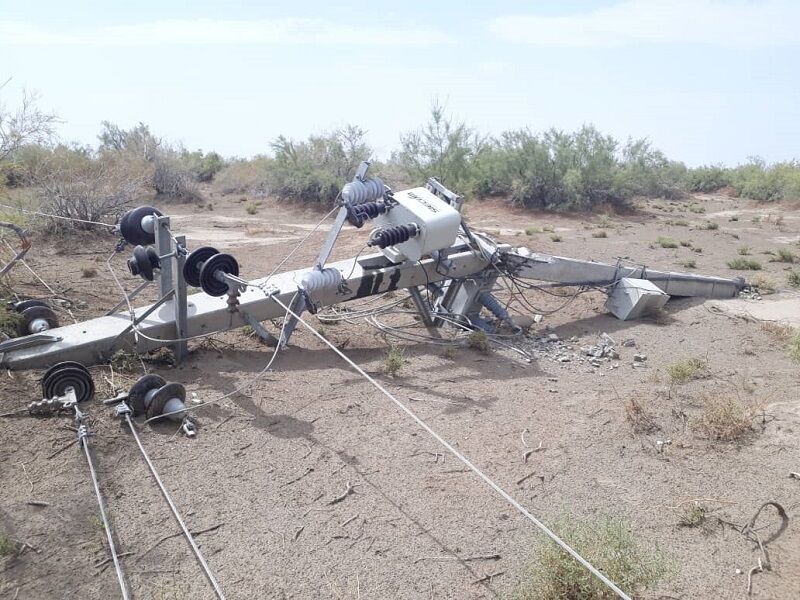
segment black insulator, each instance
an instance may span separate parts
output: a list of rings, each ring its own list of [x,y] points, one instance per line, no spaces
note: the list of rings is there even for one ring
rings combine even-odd
[[[207,294],[217,297],[222,296],[228,292],[228,286],[226,282],[217,278],[217,271],[234,276],[239,276],[239,266],[237,261],[233,256],[219,252],[204,262],[199,274],[200,287]]]
[[[21,318],[17,324],[17,332],[19,336],[24,336],[42,332],[59,327],[58,317],[53,310],[47,306],[37,304],[28,307],[21,311]]]
[[[199,247],[193,251],[188,255],[184,264],[183,273],[185,279],[188,284],[194,287],[200,287],[200,272],[203,265],[206,261],[220,252],[212,247]]]
[[[386,205],[382,202],[370,202],[358,205],[347,205],[348,212],[347,217],[349,222],[353,225],[358,228],[362,227],[365,221],[373,219],[379,215],[385,213],[387,209]]]
[[[144,228],[143,221],[146,217],[153,217],[162,216],[162,213],[157,209],[147,206],[142,206],[126,212],[121,219],[119,224],[121,236],[129,243],[136,245],[146,245],[155,243],[155,233]]]
[[[72,387],[75,392],[76,400],[80,403],[90,400],[94,394],[95,388],[92,378],[87,368],[79,363],[72,361],[67,361],[57,364],[47,370],[42,379],[42,392],[45,400],[64,395],[68,387]]]
[[[134,249],[132,258],[128,259],[127,264],[132,275],[139,276],[148,281],[154,281],[154,269],[160,268],[160,258],[155,250],[151,247],[146,248],[138,244]]]
[[[396,245],[406,241],[419,234],[419,228],[415,223],[401,225],[377,230],[372,236],[369,242],[369,246],[376,246],[383,248]]]

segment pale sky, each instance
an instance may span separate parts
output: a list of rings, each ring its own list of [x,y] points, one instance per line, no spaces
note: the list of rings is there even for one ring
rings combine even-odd
[[[386,156],[397,146],[399,133],[424,123],[434,98],[444,101],[452,114],[488,134],[519,127],[575,129],[587,121],[619,138],[646,137],[671,157],[693,165],[712,163],[736,164],[755,154],[772,161],[800,158],[800,0],[566,0],[470,2],[440,1],[379,2],[307,0],[303,2],[174,0],[132,2],[44,0],[0,1],[0,82],[13,78],[0,94],[4,103],[12,107],[23,87],[40,92],[42,106],[55,110],[64,120],[59,132],[64,139],[95,145],[102,119],[127,128],[142,120],[157,134],[192,149],[215,150],[227,156],[248,156],[268,151],[268,142],[280,134],[297,138],[350,123],[362,126],[379,155]]]

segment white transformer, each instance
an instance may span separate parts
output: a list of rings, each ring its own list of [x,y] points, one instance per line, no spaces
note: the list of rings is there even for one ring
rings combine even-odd
[[[400,243],[382,248],[382,252],[392,261],[398,263],[407,260],[416,261],[432,251],[446,248],[453,244],[457,237],[461,219],[460,213],[454,208],[424,187],[413,188],[413,189],[396,192],[393,198],[398,202],[385,213],[379,215],[372,221],[383,229],[413,224],[417,226],[417,234]]]

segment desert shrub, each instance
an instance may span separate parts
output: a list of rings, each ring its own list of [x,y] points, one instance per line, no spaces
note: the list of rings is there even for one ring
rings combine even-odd
[[[563,518],[553,526],[554,530],[588,561],[629,594],[635,594],[659,581],[670,573],[670,565],[661,553],[643,548],[624,521],[616,518],[601,516],[589,521],[580,521],[573,518]],[[538,548],[533,560],[521,582],[510,596],[515,600],[604,600],[612,597],[610,590],[583,566],[558,546],[548,541]]]
[[[274,153],[274,161],[268,171],[266,180],[270,191],[282,200],[296,200],[313,203],[330,204],[336,199],[343,185],[352,178],[360,162],[369,158],[372,152],[365,140],[366,132],[358,127],[350,125],[329,134],[311,136],[305,141],[295,141],[281,136],[270,144]]]
[[[22,319],[21,315],[9,307],[4,299],[0,299],[0,332],[10,337],[15,337],[17,335],[17,328]]]
[[[261,196],[266,195],[269,191],[269,172],[273,167],[274,159],[266,156],[258,156],[250,160],[241,159],[231,160],[214,178],[214,185],[221,194],[249,194]]]
[[[794,263],[797,257],[791,249],[784,247],[779,247],[775,252],[773,258],[770,259],[770,262]]]
[[[731,185],[739,196],[766,202],[781,200],[795,200],[800,199],[800,163],[795,161],[776,163],[768,166],[762,158],[754,157],[746,164],[733,169],[731,177]]]
[[[18,550],[16,542],[9,537],[6,533],[0,531],[0,557],[5,557],[14,555]]]
[[[490,348],[488,337],[484,331],[476,329],[469,334],[468,339],[468,347],[482,353],[488,353]]]
[[[756,260],[743,258],[735,258],[727,262],[727,266],[731,269],[738,270],[759,270],[762,268],[760,263]]]
[[[647,140],[631,140],[624,145],[589,124],[571,134],[553,129],[537,134],[527,130],[506,131],[499,138],[485,141],[474,155],[467,191],[477,196],[508,195],[512,203],[527,207],[551,210],[585,210],[601,204],[624,205],[635,195],[676,198],[682,195],[682,184],[685,168],[682,164],[669,161],[661,152],[652,148]]]
[[[701,358],[692,358],[674,363],[667,367],[667,372],[672,383],[685,383],[700,376],[707,369],[707,362]]]
[[[113,223],[143,190],[146,181],[140,164],[125,160],[116,160],[112,157],[94,157],[85,149],[58,147],[53,153],[46,166],[36,173],[34,181],[43,212],[68,218],[99,222]],[[59,219],[48,219],[48,228],[52,231],[69,228],[90,229],[97,227],[93,224]]]
[[[153,188],[157,194],[184,202],[193,202],[203,200],[199,190],[193,173],[180,158],[178,154],[172,151],[161,150],[155,155],[152,182]]]
[[[215,152],[211,152],[204,154],[202,150],[191,152],[183,149],[180,154],[180,160],[184,165],[192,174],[196,181],[201,182],[210,182],[225,166],[225,162],[223,158]]]
[[[384,370],[388,375],[395,376],[399,373],[406,361],[404,351],[399,347],[392,345],[387,350],[384,360]]]
[[[100,143],[98,149],[100,153],[109,152],[119,154],[125,154],[140,160],[150,162],[154,161],[162,148],[162,140],[153,135],[148,126],[141,122],[127,131],[108,121],[104,121],[100,124],[102,128],[98,138]]]
[[[488,191],[493,189],[491,182],[470,184],[477,176],[473,172],[475,159],[486,147],[485,141],[463,122],[454,121],[452,117],[446,114],[444,106],[437,102],[432,105],[429,121],[420,129],[400,135],[400,150],[393,155],[393,159],[409,177],[424,182],[430,177],[435,177],[444,184],[455,190],[467,191],[470,185],[484,186]]]
[[[636,399],[632,397],[626,400],[624,404],[626,419],[633,429],[634,433],[651,433],[660,429],[648,404],[645,400]]]
[[[706,509],[701,505],[694,503],[686,509],[680,517],[678,521],[678,526],[682,527],[691,528],[699,527],[705,523],[706,519]]]
[[[788,345],[788,353],[790,358],[796,362],[800,362],[800,331],[789,338]]]
[[[791,287],[796,288],[800,288],[800,272],[792,270],[787,276],[787,282]]]
[[[15,109],[8,108],[2,103],[0,95],[0,163],[4,163],[22,148],[28,145],[48,145],[55,139],[55,129],[59,121],[58,117],[53,113],[42,110],[39,106],[39,97],[36,93],[23,92],[20,104]],[[0,94],[5,85],[0,87]]]
[[[776,285],[774,281],[770,278],[766,276],[762,275],[757,275],[749,280],[750,286],[755,288],[759,290],[759,292],[766,293],[773,293],[776,289]]]
[[[687,170],[686,184],[689,191],[696,192],[712,192],[717,191],[731,184],[731,175],[730,170],[722,166],[716,165],[703,166]]]
[[[695,431],[706,437],[722,441],[733,441],[740,438],[751,431],[754,411],[735,398],[715,398],[705,399],[701,414],[692,422],[692,426]]]
[[[661,248],[670,249],[674,249],[679,247],[679,242],[672,238],[664,237],[660,237],[657,239],[657,243]]]

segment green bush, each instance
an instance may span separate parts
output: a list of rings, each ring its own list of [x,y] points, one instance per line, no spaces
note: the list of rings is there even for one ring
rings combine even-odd
[[[731,184],[731,171],[723,166],[713,165],[711,166],[703,166],[688,170],[686,180],[687,190],[694,192],[712,192],[717,191]]]
[[[457,122],[445,113],[445,107],[437,102],[432,107],[429,121],[420,129],[400,134],[400,150],[393,155],[392,160],[397,163],[409,178],[415,180],[420,184],[425,182],[430,177],[434,177],[452,189],[467,192],[474,188],[483,190],[483,195],[488,195],[493,192],[495,183],[491,180],[481,181],[481,174],[475,169],[475,162],[478,156],[488,148],[484,140],[463,122]]]
[[[356,169],[362,160],[368,159],[372,151],[365,141],[366,131],[352,125],[328,134],[309,137],[308,141],[294,141],[280,135],[271,145],[275,158],[267,174],[266,181],[270,191],[282,200],[294,200],[324,204],[330,204],[336,199],[344,183],[352,179]]]
[[[582,556],[630,595],[637,597],[639,592],[666,577],[671,570],[667,560],[660,552],[644,549],[626,524],[620,519],[600,516],[586,523],[565,517],[552,528]],[[609,588],[556,544],[546,540],[537,550],[534,559],[522,581],[510,595],[515,600],[605,600],[613,597]]]
[[[736,270],[761,270],[762,266],[758,261],[752,259],[740,258],[736,258],[727,262],[728,268]]]
[[[731,179],[731,185],[739,196],[765,202],[781,200],[800,200],[800,163],[795,161],[776,163],[768,166],[762,158],[753,158],[747,163],[732,170]]]
[[[210,182],[225,166],[225,162],[223,158],[215,152],[210,152],[205,155],[201,149],[194,152],[183,150],[180,155],[180,160],[193,175],[196,180],[200,182]]]
[[[269,173],[273,167],[274,162],[273,158],[261,155],[248,160],[242,159],[231,160],[214,178],[214,184],[221,194],[251,194],[264,197],[269,191]]]

